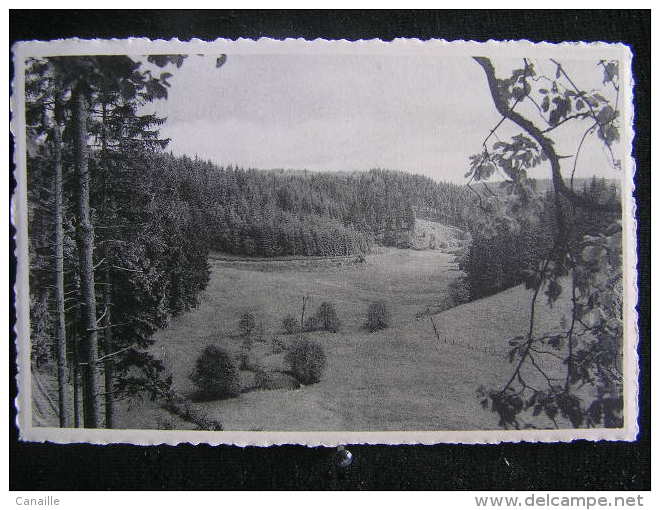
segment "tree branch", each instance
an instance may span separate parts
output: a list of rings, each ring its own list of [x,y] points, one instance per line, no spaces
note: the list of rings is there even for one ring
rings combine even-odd
[[[618,204],[602,204],[576,194],[569,189],[563,179],[561,172],[561,167],[558,156],[554,149],[552,140],[548,139],[540,129],[532,122],[509,107],[507,100],[501,95],[499,81],[495,75],[495,70],[489,58],[485,57],[472,57],[481,66],[485,73],[496,110],[504,117],[512,121],[526,132],[538,143],[550,162],[554,192],[562,195],[578,207],[584,207],[592,209],[613,212],[618,212],[620,209]]]

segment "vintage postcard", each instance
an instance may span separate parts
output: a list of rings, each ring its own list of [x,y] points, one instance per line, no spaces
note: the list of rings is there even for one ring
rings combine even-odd
[[[635,440],[638,430],[637,288],[635,223],[631,51],[621,44],[500,42],[271,40],[159,41],[135,40],[23,42],[13,48],[12,120],[17,188],[11,204],[17,244],[18,424],[23,441],[155,444],[199,443],[249,445],[297,444],[301,445],[479,443],[510,441]]]

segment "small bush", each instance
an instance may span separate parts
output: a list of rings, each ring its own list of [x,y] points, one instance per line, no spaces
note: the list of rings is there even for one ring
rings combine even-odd
[[[196,385],[201,396],[208,398],[217,398],[236,397],[240,392],[240,386],[239,371],[233,358],[224,350],[216,346],[209,345],[202,352],[196,360],[195,367],[190,376],[191,381]]]
[[[371,332],[383,329],[388,328],[390,323],[390,315],[385,303],[382,300],[371,304],[368,309],[366,326]]]
[[[320,329],[334,333],[338,331],[340,324],[334,305],[329,302],[322,302],[318,310],[316,316],[318,320],[318,325]]]
[[[281,339],[277,337],[273,337],[271,343],[271,349],[273,354],[278,354],[286,350],[286,346],[285,344]]]
[[[318,331],[316,330],[320,329],[319,322],[318,318],[315,316],[310,316],[305,320],[304,331],[309,332]]]
[[[319,381],[326,365],[326,355],[321,345],[315,342],[304,339],[297,341],[284,358],[289,366],[291,372],[301,383],[306,385],[315,383]]]
[[[246,312],[240,317],[239,324],[239,331],[241,335],[246,336],[250,336],[254,331],[256,327],[256,320],[253,314]]]
[[[298,320],[292,315],[287,315],[282,321],[282,327],[285,333],[290,334],[294,334],[300,331],[300,325]]]

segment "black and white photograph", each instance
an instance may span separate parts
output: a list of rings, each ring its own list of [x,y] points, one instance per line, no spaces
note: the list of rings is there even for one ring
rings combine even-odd
[[[637,277],[633,191],[631,54],[627,46],[614,44],[451,43],[440,41],[219,40],[214,43],[138,40],[25,42],[14,47],[13,122],[17,187],[12,203],[17,246],[18,412],[21,439],[31,441],[155,444],[184,442],[237,445],[382,443],[489,443],[507,441],[635,440],[637,433]]]

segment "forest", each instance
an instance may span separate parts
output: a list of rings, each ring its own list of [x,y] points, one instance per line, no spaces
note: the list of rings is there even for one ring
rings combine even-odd
[[[152,157],[150,165],[163,173],[163,178],[176,185],[181,196],[201,212],[201,228],[207,237],[210,249],[238,255],[269,257],[287,255],[326,256],[342,256],[368,253],[373,242],[386,246],[408,247],[415,227],[415,218],[420,217],[463,228],[468,222],[471,200],[465,186],[436,182],[429,178],[398,171],[376,170],[350,173],[315,173],[303,171],[272,170],[268,171],[217,166],[211,162],[165,154]]]

